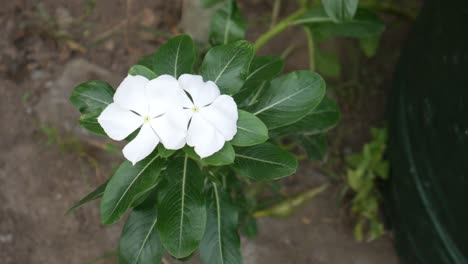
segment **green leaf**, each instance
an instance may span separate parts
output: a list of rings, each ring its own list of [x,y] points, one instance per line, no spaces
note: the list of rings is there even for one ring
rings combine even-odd
[[[134,65],[129,69],[128,74],[133,76],[138,75],[143,76],[150,80],[151,80],[157,77],[157,74],[156,74],[148,68],[146,66],[138,65]]]
[[[81,207],[85,204],[92,201],[97,199],[103,196],[104,191],[107,185],[108,181],[106,181],[106,182],[102,184],[93,191],[77,202],[70,208],[69,208],[65,214],[66,215],[67,215],[73,212],[77,209]]]
[[[245,18],[241,14],[236,4],[236,0],[229,0],[219,9],[213,14],[211,19],[210,40],[214,45],[222,44],[226,44],[233,41],[237,40],[244,39],[246,28]]]
[[[318,74],[307,71],[298,71],[284,75],[273,80],[269,89],[259,98],[259,102],[254,109],[254,115],[256,115],[266,124],[269,129],[285,126],[294,123],[302,118],[319,104],[325,94],[325,82]]]
[[[302,136],[300,137],[301,145],[305,150],[309,159],[312,160],[323,160],[326,154],[328,145],[327,141],[327,137],[326,134],[321,134],[317,135],[308,135]]]
[[[99,135],[107,135],[103,129],[100,125],[97,119],[102,111],[98,111],[96,112],[81,114],[79,122],[81,126],[89,131]]]
[[[133,210],[126,222],[123,229],[119,244],[119,264],[127,264],[146,263],[157,264],[161,263],[164,251],[157,232],[156,230],[157,216],[157,212],[156,203],[152,206]]]
[[[319,39],[325,39],[333,37],[347,37],[364,38],[379,35],[383,32],[385,27],[384,23],[380,20],[376,14],[368,10],[362,9],[358,9],[353,19],[339,23],[335,23],[329,20],[327,21],[327,16],[322,8],[312,8],[302,17],[294,22],[297,24],[301,24],[310,27],[313,31],[315,36]]]
[[[202,6],[206,8],[209,8],[215,6],[217,4],[218,4],[224,0],[201,0]]]
[[[208,157],[201,159],[202,163],[204,163],[208,165],[219,166],[231,164],[234,162],[235,157],[235,153],[234,149],[231,144],[232,143],[226,142],[221,150]]]
[[[142,57],[138,60],[137,65],[141,65],[149,69],[150,69],[154,66],[152,66],[153,62],[153,54],[149,55],[147,55]]]
[[[129,161],[125,161],[121,164],[108,183],[101,201],[100,212],[101,220],[103,224],[112,224],[119,220],[127,210],[139,196],[145,193],[150,189],[152,189],[157,181],[161,171],[164,166],[164,160],[160,159],[158,155],[154,153],[143,160],[133,165]]]
[[[91,132],[101,135],[106,135],[106,134],[96,119],[108,105],[113,102],[114,89],[106,82],[96,81],[91,81],[80,84],[74,89],[70,98],[71,103],[81,112],[80,121],[80,125]]]
[[[256,180],[272,180],[282,178],[290,175],[296,172],[297,166],[297,161],[294,156],[274,145],[269,143],[264,143],[262,144],[249,147],[237,148],[236,151],[236,159],[234,165],[234,169],[242,176],[246,176]]]
[[[195,47],[191,38],[187,35],[181,35],[173,37],[169,40],[159,48],[157,52],[152,56],[152,61],[150,69],[157,75],[162,75],[167,74],[173,76],[177,78],[182,74],[187,73],[192,73],[195,60],[196,56]]]
[[[325,10],[325,11],[330,18],[336,22],[344,21],[352,19],[356,12],[358,6],[359,0],[322,0],[322,4]]]
[[[368,58],[373,57],[376,53],[379,45],[380,39],[380,35],[376,35],[370,37],[362,38],[359,40],[359,44],[361,49]]]
[[[194,148],[187,146],[184,149],[185,153],[191,158],[195,160],[199,161],[204,165],[221,166],[231,164],[234,162],[235,157],[235,153],[234,149],[231,144],[232,143],[226,142],[221,150],[208,157],[201,159],[198,154],[194,151]]]
[[[254,55],[254,48],[248,41],[240,40],[228,44],[214,47],[209,50],[205,56],[200,71],[205,81],[210,80],[216,83],[223,94],[235,94],[240,90],[244,83],[245,78],[248,72],[249,67]]]
[[[99,81],[88,81],[90,82],[81,83],[74,89],[70,98],[71,103],[78,109],[81,114],[99,113],[111,103],[113,102],[113,96],[115,92],[111,85],[105,82]]]
[[[327,52],[323,50],[317,48],[315,51],[315,59],[316,65],[318,72],[324,75],[331,77],[339,77],[341,70],[341,64],[337,53]]]
[[[233,139],[230,143],[236,146],[249,146],[259,144],[265,142],[268,138],[268,130],[266,126],[259,118],[252,114],[242,110],[238,110],[239,116],[237,123],[237,132]]]
[[[296,134],[304,134],[311,135],[318,134],[326,132],[336,126],[339,121],[341,117],[341,114],[338,107],[336,103],[327,97],[324,97],[320,104],[299,121],[288,126],[279,128],[270,132],[275,135]]]
[[[278,57],[268,56],[257,56],[259,57],[254,57],[250,66],[249,71],[244,84],[241,89],[240,92],[235,95],[234,98],[238,104],[242,104],[242,102],[248,99],[247,106],[255,103],[262,91],[262,89],[265,89],[265,83],[269,81],[278,75],[282,70],[284,66],[284,63],[282,59]]]
[[[166,149],[161,143],[158,147],[158,153],[160,157],[164,158],[168,158],[173,155],[176,151],[177,150],[172,150]]]
[[[177,258],[183,258],[188,256],[194,252],[202,239],[205,231],[206,221],[206,214],[205,199],[203,194],[204,180],[203,176],[197,164],[187,157],[171,160],[168,165],[167,172],[168,177],[172,180],[168,185],[161,187],[162,195],[158,202],[159,216],[157,227],[163,245],[170,254]]]
[[[228,195],[220,189],[213,182],[213,196],[210,200],[208,208],[207,227],[204,237],[200,245],[200,256],[202,264],[210,264],[214,263],[227,264],[241,264],[243,263],[240,251],[240,239],[237,232],[238,224],[238,212],[234,205],[232,204]]]

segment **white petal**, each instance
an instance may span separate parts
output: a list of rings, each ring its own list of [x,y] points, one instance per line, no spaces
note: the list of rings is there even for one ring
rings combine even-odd
[[[210,105],[206,107],[200,109],[200,113],[204,118],[207,121],[221,133],[226,141],[232,140],[232,139],[237,132],[237,125],[238,113],[237,106],[232,97],[225,95],[221,95]]]
[[[193,112],[189,109],[176,108],[170,110],[163,115],[157,118],[153,118],[151,121],[151,125],[155,132],[156,132],[165,148],[168,149],[176,150],[181,148],[185,145],[188,125],[188,123]]]
[[[210,81],[204,82],[202,76],[198,75],[184,74],[179,77],[179,82],[182,88],[190,94],[192,98],[195,105],[199,107],[203,107],[213,102],[220,94],[220,90],[214,82]]]
[[[191,121],[187,134],[186,140],[188,145],[194,147],[195,152],[202,158],[210,156],[221,149],[224,145],[225,141],[222,135],[212,126],[199,114],[194,114]]]
[[[176,107],[184,107],[191,108],[193,105],[188,97],[179,85],[179,82],[173,77],[169,75],[162,75],[150,81],[147,86],[147,91],[148,97],[150,101],[150,116],[153,117],[163,114],[171,108]]]
[[[143,118],[139,116],[131,111],[123,108],[116,103],[110,103],[104,110],[97,119],[99,123],[109,137],[115,140],[123,140],[134,131],[143,124]]]
[[[136,76],[128,75],[119,86],[116,91],[114,95],[114,102],[118,104],[122,107],[136,112],[142,116],[146,115],[148,112],[148,102],[146,96],[146,86],[149,81],[148,79],[142,76]]]
[[[124,157],[133,163],[133,165],[139,161],[145,158],[154,151],[159,142],[159,138],[148,123],[144,123],[140,130],[140,131],[136,137],[124,147],[123,152]]]

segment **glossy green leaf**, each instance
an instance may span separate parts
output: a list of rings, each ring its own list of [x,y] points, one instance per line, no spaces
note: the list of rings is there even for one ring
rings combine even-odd
[[[99,81],[91,81],[80,84],[74,89],[70,98],[71,103],[78,109],[81,114],[80,119],[80,125],[91,132],[101,135],[106,135],[104,131],[97,121],[97,118],[100,114],[113,100],[114,90],[108,83]]]
[[[224,192],[217,186],[213,182],[213,193],[208,206],[207,225],[206,231],[203,239],[200,245],[200,258],[202,264],[210,264],[214,263],[227,264],[241,264],[243,263],[240,251],[240,238],[237,231],[238,225],[238,214],[237,209],[231,202],[228,194]]]
[[[214,47],[209,50],[205,56],[200,71],[205,81],[210,80],[216,83],[223,94],[234,94],[238,92],[243,85],[248,72],[249,67],[254,55],[254,48],[248,41],[240,40],[228,44]]]
[[[192,73],[195,60],[196,56],[195,47],[191,38],[187,35],[181,35],[173,37],[169,40],[159,48],[157,52],[152,56],[152,60],[150,69],[157,75],[162,75],[167,74],[173,76],[178,77],[182,74],[187,73]]]
[[[303,147],[306,152],[309,159],[312,160],[323,160],[325,157],[327,150],[328,145],[327,138],[326,134],[320,134],[316,135],[305,135],[300,137],[301,146]]]
[[[119,244],[119,264],[134,264],[139,263],[144,264],[146,263],[157,264],[161,263],[164,251],[156,229],[157,218],[157,208],[155,203],[155,205],[143,208],[137,208],[131,213],[126,222],[123,229]]]
[[[226,44],[233,41],[237,40],[244,39],[246,28],[245,18],[241,14],[238,8],[235,0],[229,0],[219,9],[213,14],[211,19],[210,40],[214,45],[222,44]]]
[[[138,60],[137,65],[141,65],[149,69],[152,69],[153,59],[153,54],[149,55],[147,55],[142,57]]]
[[[157,181],[161,171],[164,166],[164,161],[156,154],[154,153],[143,160],[133,165],[129,161],[125,161],[121,164],[108,183],[101,201],[100,212],[101,220],[103,224],[112,224],[119,220],[136,199],[150,189],[152,189]]]
[[[324,97],[320,104],[309,113],[305,117],[294,123],[288,126],[279,128],[272,131],[272,134],[276,135],[295,134],[304,134],[311,135],[318,134],[326,132],[337,125],[341,117],[341,114],[336,102],[335,102],[327,97]]]
[[[138,75],[143,76],[150,80],[151,80],[157,77],[157,74],[145,66],[139,65],[134,65],[129,69],[128,74],[133,76]]]
[[[237,132],[233,139],[230,143],[236,146],[249,146],[259,144],[265,142],[268,138],[268,130],[266,126],[259,118],[252,114],[242,110],[238,110],[239,117],[237,123]]]
[[[208,165],[219,166],[231,164],[234,162],[235,157],[235,153],[234,149],[231,144],[232,143],[226,142],[223,147],[222,149],[210,156],[200,160],[204,163]]]
[[[96,134],[105,136],[107,135],[106,133],[99,123],[97,119],[101,113],[101,111],[95,111],[97,112],[82,114],[80,117],[80,125],[87,130]]]
[[[302,17],[294,22],[297,24],[301,24],[310,27],[313,31],[315,36],[320,39],[326,39],[332,37],[347,37],[364,38],[379,35],[382,33],[385,27],[384,23],[380,20],[376,14],[368,10],[362,9],[358,9],[353,19],[339,23],[336,23],[330,20],[327,20],[327,16],[325,12],[322,8],[312,8]]]
[[[296,172],[297,166],[297,161],[293,155],[286,151],[270,143],[265,143],[249,147],[236,148],[236,159],[234,164],[234,168],[241,176],[245,176],[257,180],[272,180],[282,178],[290,175]]]
[[[158,153],[160,157],[164,158],[168,158],[173,155],[176,151],[177,150],[172,150],[166,149],[161,143],[158,147]]]
[[[269,89],[260,96],[258,104],[254,108],[253,113],[265,123],[269,129],[281,127],[295,122],[301,119],[319,104],[325,93],[325,82],[318,74],[308,71],[296,71],[277,78],[272,81]]]
[[[344,21],[352,19],[356,12],[358,6],[359,0],[322,0],[322,4],[325,10],[325,11],[330,18],[336,22]]]
[[[84,114],[100,112],[108,105],[113,102],[114,89],[108,83],[100,81],[91,81],[79,84],[73,91],[70,98],[71,103],[78,109],[81,114]]]
[[[319,73],[329,77],[339,77],[339,76],[341,72],[341,65],[338,54],[337,53],[329,52],[317,48],[315,51],[315,61],[317,70]]]
[[[169,184],[161,187],[162,195],[158,202],[159,216],[157,227],[162,242],[167,251],[176,258],[183,258],[188,256],[194,252],[202,239],[205,231],[206,221],[206,215],[205,198],[203,194],[204,180],[203,176],[199,168],[195,162],[186,157],[172,160],[168,163],[167,176],[172,179]]]
[[[184,149],[185,153],[191,158],[195,160],[199,161],[204,165],[220,166],[225,165],[231,164],[234,162],[235,156],[235,152],[230,142],[226,142],[221,150],[208,157],[201,159],[197,153],[195,152],[193,147],[186,146]]]
[[[66,215],[67,215],[73,212],[77,209],[90,202],[99,198],[103,196],[104,191],[107,185],[108,181],[106,181],[106,182],[102,184],[93,191],[77,202],[70,208],[67,210]]]
[[[235,95],[234,98],[238,104],[242,104],[245,100],[249,101],[245,105],[251,105],[255,103],[262,91],[266,89],[266,83],[278,75],[282,70],[284,66],[284,63],[282,59],[278,57],[268,56],[258,56],[253,59],[251,64],[249,68],[249,72],[246,78],[245,82],[240,91],[240,92]]]

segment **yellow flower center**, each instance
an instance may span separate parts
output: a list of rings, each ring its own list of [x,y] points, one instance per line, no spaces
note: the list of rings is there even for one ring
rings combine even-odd
[[[193,106],[192,109],[193,112],[199,112],[199,110],[198,106]]]
[[[147,123],[149,122],[151,118],[149,116],[145,116],[144,118],[144,122]]]

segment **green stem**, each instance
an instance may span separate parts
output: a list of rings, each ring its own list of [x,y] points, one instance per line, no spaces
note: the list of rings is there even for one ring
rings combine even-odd
[[[312,30],[308,27],[304,27],[305,32],[306,34],[308,47],[309,59],[309,65],[310,71],[314,72],[315,70],[315,50],[314,43],[313,34]]]
[[[289,16],[282,20],[266,32],[259,37],[256,41],[254,45],[255,49],[258,50],[270,40],[270,39],[278,34],[287,28],[291,23],[292,22],[298,18],[303,15],[306,10],[305,8],[300,8]]]

